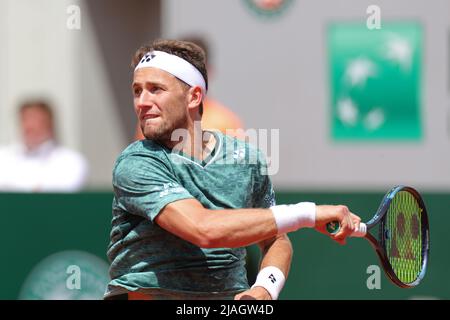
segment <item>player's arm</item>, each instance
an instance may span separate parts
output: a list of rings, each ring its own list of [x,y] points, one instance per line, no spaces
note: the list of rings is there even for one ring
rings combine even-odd
[[[265,240],[259,243],[258,244],[261,250],[262,256],[259,273],[256,280],[255,284],[248,290],[239,294],[234,298],[237,300],[246,299],[269,300],[276,300],[283,287],[288,275],[291,263],[293,251],[291,243],[287,235],[283,234],[273,238]]]
[[[259,242],[264,239],[268,239],[277,235],[277,226],[270,209],[234,209],[212,210],[204,208],[202,204],[196,199],[188,199],[173,202],[164,207],[155,219],[156,223],[161,227],[185,240],[204,248],[225,247],[242,247]]]
[[[341,241],[354,231],[356,221],[352,217],[348,209],[344,206],[311,206],[311,203],[301,203],[293,205],[274,206],[269,209],[227,209],[213,210],[205,208],[197,199],[185,199],[170,203],[163,208],[154,220],[159,226],[185,240],[203,248],[226,247],[243,247],[304,227],[314,227],[320,231],[329,222],[336,220],[340,222],[342,229],[335,235],[329,236],[336,241]]]

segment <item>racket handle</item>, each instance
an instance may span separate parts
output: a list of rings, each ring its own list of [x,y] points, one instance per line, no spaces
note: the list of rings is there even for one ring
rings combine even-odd
[[[367,231],[367,226],[366,224],[361,222],[358,229],[353,232],[350,236],[351,237],[363,237],[366,235]],[[327,231],[331,234],[336,234],[340,229],[340,225],[339,221],[333,221],[328,223],[327,223],[326,227]]]
[[[327,231],[331,234],[335,234],[339,231],[340,227],[340,225],[339,221],[334,221],[327,223],[326,227]]]

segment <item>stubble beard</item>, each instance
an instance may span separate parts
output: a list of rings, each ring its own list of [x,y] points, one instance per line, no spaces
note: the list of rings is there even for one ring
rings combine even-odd
[[[141,129],[145,138],[159,143],[171,148],[178,141],[172,141],[172,134],[176,129],[183,128],[187,127],[187,117],[180,117],[172,121],[163,121],[158,127],[151,129],[145,127],[145,123],[141,125]]]

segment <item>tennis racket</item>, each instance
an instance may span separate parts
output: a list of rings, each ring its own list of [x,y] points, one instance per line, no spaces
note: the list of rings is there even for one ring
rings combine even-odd
[[[350,237],[365,237],[376,251],[382,266],[389,279],[396,285],[403,288],[411,288],[417,286],[425,276],[430,248],[429,227],[427,212],[421,196],[414,188],[406,186],[396,186],[385,195],[374,217],[366,223],[361,223],[358,229]],[[340,226],[338,220],[327,224],[327,231],[332,234],[338,233]]]

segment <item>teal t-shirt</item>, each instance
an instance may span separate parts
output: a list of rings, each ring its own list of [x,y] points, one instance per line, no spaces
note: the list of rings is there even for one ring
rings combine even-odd
[[[274,204],[274,193],[267,169],[265,158],[258,149],[249,144],[215,131],[216,144],[210,156],[203,162],[184,156],[150,140],[137,141],[124,150],[117,160],[113,172],[113,186],[114,190],[112,228],[107,254],[111,263],[110,270],[111,279],[106,292],[106,296],[119,293],[124,289],[134,291],[158,290],[162,291],[199,294],[234,294],[249,289],[245,265],[246,248],[201,248],[170,233],[158,226],[154,221],[159,212],[169,203],[183,199],[195,198],[208,209],[266,208]]]

